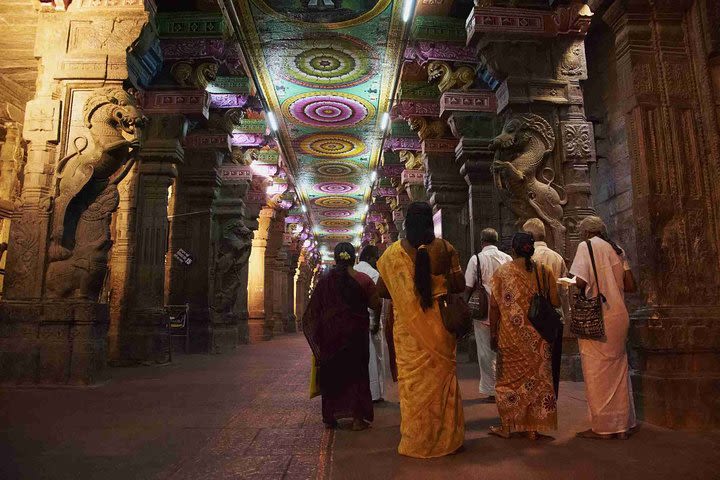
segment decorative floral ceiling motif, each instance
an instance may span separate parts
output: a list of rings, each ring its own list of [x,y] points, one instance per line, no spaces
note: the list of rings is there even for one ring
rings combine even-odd
[[[380,128],[380,116],[388,110],[395,80],[404,51],[401,15],[402,1],[395,0],[236,0],[245,49],[267,104],[280,121],[278,139],[286,165],[313,224],[315,236],[328,253],[338,241],[351,241],[358,246],[370,198],[371,174],[379,160],[382,135]]]

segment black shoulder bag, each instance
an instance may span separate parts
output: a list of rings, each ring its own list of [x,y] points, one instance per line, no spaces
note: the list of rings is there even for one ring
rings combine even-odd
[[[550,297],[548,281],[546,276],[544,267],[533,264],[537,285],[537,291],[532,297],[528,313],[529,321],[544,340],[553,345],[562,327],[561,316],[552,304]],[[538,269],[542,269],[543,282],[541,283],[538,273]]]
[[[482,277],[479,254],[476,254],[476,280],[475,289],[470,298],[468,304],[470,309],[471,317],[478,320],[486,318],[488,314],[488,296],[482,282]]]
[[[450,294],[448,288],[448,293],[439,297],[438,302],[440,313],[444,327],[448,331],[456,336],[458,340],[463,338],[469,334],[472,329],[472,320],[469,307],[465,301],[462,294]],[[449,254],[444,238],[442,240],[446,254]],[[448,270],[447,274],[452,273]]]

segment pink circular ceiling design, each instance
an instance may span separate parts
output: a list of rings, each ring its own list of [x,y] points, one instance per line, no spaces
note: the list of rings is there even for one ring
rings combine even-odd
[[[351,217],[354,213],[353,211],[349,210],[328,210],[323,212],[322,211],[322,215],[326,217],[335,218]]]
[[[347,128],[356,126],[365,122],[373,117],[375,112],[375,106],[358,96],[342,93],[326,94],[322,92],[312,92],[297,95],[286,100],[282,106],[284,115],[291,120],[306,126],[317,128]]]
[[[352,183],[346,182],[323,182],[315,185],[314,188],[319,192],[326,194],[337,195],[355,193],[359,188],[359,186]]]
[[[328,227],[327,232],[332,233],[336,233],[343,234],[350,233],[350,229],[344,228],[329,228]]]
[[[352,235],[332,234],[330,235],[326,235],[325,237],[328,241],[347,242],[351,241],[354,237]]]

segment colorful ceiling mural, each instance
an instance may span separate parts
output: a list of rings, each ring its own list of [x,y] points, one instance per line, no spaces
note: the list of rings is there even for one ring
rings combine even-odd
[[[283,157],[309,215],[315,235],[328,261],[333,247],[338,241],[350,241],[359,246],[375,168],[380,157],[383,134],[381,127],[383,113],[388,111],[404,48],[403,39],[405,25],[401,18],[402,0],[235,0],[241,24],[244,48],[267,106],[279,120],[278,138]]]

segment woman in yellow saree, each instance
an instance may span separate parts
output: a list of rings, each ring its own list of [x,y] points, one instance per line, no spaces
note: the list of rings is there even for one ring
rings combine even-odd
[[[393,243],[377,262],[381,277],[377,285],[380,295],[393,300],[395,320],[393,334],[396,356],[401,415],[401,439],[398,449],[399,454],[419,458],[434,458],[454,453],[462,447],[464,439],[464,419],[460,391],[456,374],[456,338],[444,328],[436,298],[448,292],[459,293],[464,290],[464,281],[457,253],[449,242],[434,237],[432,209],[426,202],[416,202],[409,205],[405,222],[406,239]]]

